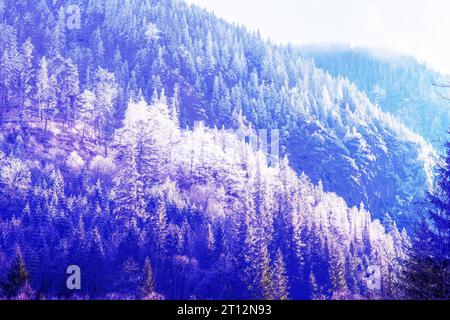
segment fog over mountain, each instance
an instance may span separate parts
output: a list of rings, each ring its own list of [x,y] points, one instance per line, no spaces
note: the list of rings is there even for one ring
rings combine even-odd
[[[436,106],[426,84],[435,74],[413,60],[401,58],[401,63],[375,57],[364,51],[318,51],[286,45],[276,45],[241,26],[230,23],[201,8],[173,0],[21,0],[14,3],[0,0],[0,239],[0,297],[7,299],[289,299],[397,299],[413,297],[404,280],[414,241],[414,227],[419,224],[427,191],[434,191],[435,165],[433,142],[446,125],[442,104]],[[83,285],[74,289],[66,285],[67,267],[76,266],[83,275]],[[426,102],[432,116],[420,109]],[[413,92],[421,93],[412,100]]]

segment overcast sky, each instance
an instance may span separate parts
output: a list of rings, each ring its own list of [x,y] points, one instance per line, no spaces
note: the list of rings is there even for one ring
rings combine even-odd
[[[329,42],[389,49],[398,52],[411,54],[442,72],[450,74],[450,1],[445,0],[294,0],[187,0],[188,3],[194,3],[212,10],[219,16],[229,21],[245,25],[252,30],[259,30],[265,36],[271,38],[274,42],[281,43],[305,44]]]

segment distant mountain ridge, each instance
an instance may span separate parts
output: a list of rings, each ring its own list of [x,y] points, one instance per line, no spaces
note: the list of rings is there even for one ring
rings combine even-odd
[[[34,67],[43,56],[47,56],[49,73],[55,75],[55,81],[64,81],[64,67],[78,72],[81,91],[93,88],[97,80],[95,70],[101,67],[113,73],[119,86],[112,112],[102,123],[104,131],[102,144],[110,144],[112,128],[121,126],[128,101],[143,96],[148,102],[162,94],[176,101],[181,128],[192,127],[195,121],[203,121],[211,127],[237,128],[240,114],[257,129],[280,129],[282,154],[287,154],[297,173],[305,172],[316,185],[321,180],[325,190],[335,192],[344,198],[350,206],[363,204],[379,219],[389,212],[403,227],[412,210],[412,204],[426,192],[431,179],[431,149],[427,143],[390,115],[384,113],[351,83],[341,78],[334,78],[317,68],[307,59],[301,58],[301,52],[290,46],[276,46],[265,41],[257,34],[228,23],[203,10],[180,1],[102,0],[78,1],[81,15],[81,29],[66,27],[66,8],[72,1],[59,1],[56,6],[46,0],[23,0],[12,6],[6,6],[2,17],[10,26],[3,25],[5,41],[0,43],[0,51],[13,50],[14,38],[21,45],[29,36],[35,47]],[[77,96],[67,99],[65,92],[54,92],[59,102],[57,114],[68,120],[74,117],[73,111],[62,106],[76,106]],[[13,108],[19,97],[12,95],[5,105],[4,109]]]
[[[334,77],[290,46],[276,46],[195,6],[172,0],[86,0],[72,1],[20,0],[12,5],[0,0],[0,109],[0,299],[69,298],[92,299],[397,299],[405,297],[401,284],[402,261],[406,260],[410,241],[407,230],[416,222],[415,207],[432,184],[433,148],[426,140],[376,105],[346,77]],[[280,157],[278,163],[232,130],[280,130]],[[66,286],[67,266],[78,266],[83,274],[83,289],[74,292]],[[72,23],[79,13],[80,25]]]
[[[37,296],[52,299],[72,297],[74,293],[64,288],[67,264],[80,266],[83,273],[83,285],[76,297],[85,299],[221,299],[390,299],[400,297],[402,292],[395,285],[400,279],[391,271],[406,254],[403,246],[409,242],[408,235],[398,229],[394,221],[372,220],[371,214],[364,208],[348,207],[343,199],[332,193],[324,192],[322,185],[314,186],[305,175],[297,175],[289,165],[287,157],[274,167],[268,167],[265,154],[228,131],[208,128],[200,124],[194,130],[181,130],[168,105],[160,101],[150,106],[143,100],[129,102],[123,127],[116,130],[107,156],[102,155],[102,148],[96,148],[92,128],[84,128],[88,133],[76,128],[67,129],[61,122],[50,123],[47,141],[39,141],[43,131],[34,124],[27,144],[19,146],[12,137],[18,136],[19,126],[3,128],[0,142],[0,297],[30,299]],[[28,272],[28,289],[19,291],[7,284],[13,281],[17,265]],[[371,268],[378,272],[380,287],[374,287],[367,279],[367,271]],[[6,155],[2,150],[19,149],[12,155]]]

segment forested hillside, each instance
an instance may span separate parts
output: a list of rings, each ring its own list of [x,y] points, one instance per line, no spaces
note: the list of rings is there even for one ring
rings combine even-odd
[[[329,72],[336,77],[344,77],[355,83],[359,89],[364,91],[374,103],[379,104],[383,111],[391,113],[410,128],[424,137],[437,149],[441,149],[444,143],[443,138],[448,129],[450,121],[450,109],[446,100],[441,97],[448,95],[448,90],[441,86],[448,84],[448,77],[435,71],[413,58],[379,50],[359,49],[352,49],[345,47],[330,46],[330,47],[305,47],[300,50],[304,57],[313,58],[317,66]]]
[[[7,298],[40,298],[223,299],[291,299],[402,298],[404,293],[398,283],[409,242],[406,230],[415,219],[415,206],[432,184],[432,146],[373,103],[348,80],[332,77],[301,56],[297,48],[274,45],[254,33],[228,23],[203,10],[176,0],[88,0],[72,1],[20,0],[13,3],[0,0],[0,254],[0,296]],[[256,130],[280,130],[281,158],[277,161],[257,148],[260,142],[232,131],[251,134]],[[84,274],[82,290],[75,292],[66,289],[66,266],[78,265]]]
[[[280,129],[282,153],[288,155],[297,173],[305,172],[316,185],[321,180],[326,191],[338,192],[350,205],[365,204],[377,218],[389,212],[402,224],[406,224],[404,214],[413,210],[410,206],[427,190],[430,179],[430,146],[391,116],[383,113],[362,93],[345,79],[335,79],[314,67],[313,63],[299,57],[299,51],[291,47],[276,46],[264,41],[258,34],[249,33],[242,27],[233,26],[195,7],[190,7],[180,1],[145,1],[137,0],[115,1],[94,0],[86,1],[62,1],[22,0],[3,8],[2,42],[0,48],[3,55],[3,93],[2,115],[21,104],[20,111],[2,121],[16,121],[26,119],[27,107],[36,103],[26,96],[39,98],[39,75],[47,67],[50,82],[63,84],[50,94],[49,107],[40,107],[39,116],[44,119],[56,117],[70,123],[76,119],[76,105],[90,99],[104,100],[105,91],[91,92],[98,82],[97,69],[102,68],[113,74],[110,79],[101,79],[117,84],[114,102],[109,109],[105,106],[96,109],[95,122],[105,146],[110,143],[113,128],[120,127],[128,100],[142,95],[147,101],[164,90],[166,96],[176,98],[181,128],[192,127],[195,121],[203,121],[211,127],[237,128],[237,117],[241,112],[256,129]],[[76,28],[74,17],[76,8],[80,8],[80,29]],[[25,65],[18,61],[27,60],[27,71],[19,71]],[[35,70],[36,77],[32,77],[31,70]],[[68,7],[75,2],[78,7]],[[33,88],[27,91],[27,85]]]
[[[114,151],[107,158],[99,154],[90,160],[82,150],[73,150],[63,163],[42,164],[36,161],[23,161],[17,158],[30,151],[25,149],[10,156],[0,153],[2,190],[0,237],[0,271],[5,297],[68,297],[73,294],[66,289],[64,279],[67,265],[76,264],[83,272],[83,285],[77,296],[94,298],[203,299],[247,298],[264,299],[311,298],[317,299],[370,298],[394,298],[401,294],[396,287],[399,259],[404,257],[403,245],[408,242],[407,234],[401,234],[393,221],[386,229],[363,208],[349,208],[341,198],[323,191],[322,186],[314,187],[306,176],[297,177],[285,158],[277,168],[267,167],[265,156],[232,134],[199,126],[192,131],[180,131],[166,104],[158,102],[150,108],[143,100],[129,105],[124,127],[116,131],[113,141]],[[381,287],[371,288],[366,273],[369,267],[374,267],[381,272]],[[29,284],[23,288],[13,281],[22,268],[28,273]],[[48,133],[58,141],[52,148],[60,151],[63,138],[55,129]],[[4,141],[3,150],[16,145]],[[80,130],[72,139],[83,140]]]

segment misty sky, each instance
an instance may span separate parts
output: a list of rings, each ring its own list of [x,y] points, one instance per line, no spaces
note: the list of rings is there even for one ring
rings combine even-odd
[[[229,21],[243,24],[253,30],[260,30],[261,34],[271,38],[274,42],[283,43],[305,44],[329,42],[389,49],[398,52],[411,54],[442,72],[450,73],[450,1],[444,0],[313,0],[187,0],[187,2],[194,3],[212,10],[219,16]]]

